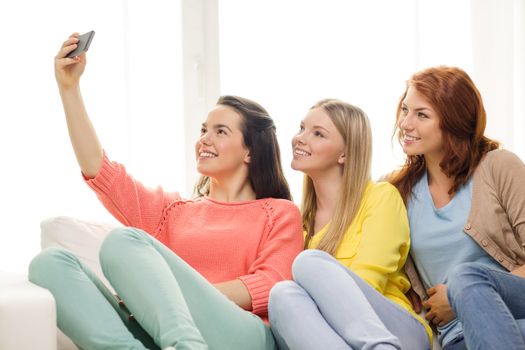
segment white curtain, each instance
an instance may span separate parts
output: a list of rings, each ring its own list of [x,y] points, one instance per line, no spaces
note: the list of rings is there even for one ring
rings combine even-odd
[[[525,145],[524,141],[525,125],[524,121],[525,115],[525,1],[521,0],[508,1],[486,0],[471,0],[471,6],[472,50],[473,74],[483,95],[488,117],[487,131],[489,135],[502,142],[503,146],[513,151],[525,160]]]

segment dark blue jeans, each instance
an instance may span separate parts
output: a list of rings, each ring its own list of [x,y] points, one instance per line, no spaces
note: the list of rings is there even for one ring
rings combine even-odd
[[[457,266],[448,278],[448,298],[457,318],[462,322],[464,333],[464,340],[459,339],[445,346],[443,350],[456,350],[463,349],[476,350],[480,349],[487,350],[497,350],[501,349],[512,350],[525,350],[525,278],[477,264],[468,263]]]

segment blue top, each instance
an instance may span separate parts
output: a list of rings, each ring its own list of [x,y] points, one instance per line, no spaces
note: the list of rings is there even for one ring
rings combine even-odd
[[[469,262],[475,262],[504,271],[502,267],[475,242],[470,236],[463,232],[463,228],[467,221],[471,206],[472,178],[469,179],[465,185],[461,187],[448,204],[441,208],[436,208],[429,189],[427,172],[423,176],[413,188],[413,194],[408,203],[408,212],[411,235],[411,255],[415,264],[422,282],[427,289],[437,284],[446,284],[448,275],[453,268],[459,264]],[[443,346],[462,333],[461,322],[454,320],[444,326],[438,328],[438,339]]]

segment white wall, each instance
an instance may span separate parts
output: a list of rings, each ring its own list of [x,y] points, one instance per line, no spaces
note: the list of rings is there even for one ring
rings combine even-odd
[[[104,147],[112,157],[125,163],[135,176],[152,185],[161,184],[170,189],[185,187],[185,174],[180,172],[185,158],[183,145],[182,86],[180,20],[180,1],[160,0],[145,2],[138,1],[19,0],[0,2],[0,41],[2,48],[0,59],[0,151],[2,164],[0,174],[0,270],[25,271],[28,262],[39,250],[39,222],[46,217],[64,215],[108,221],[113,220],[84,183],[69,143],[64,117],[53,74],[53,59],[64,40],[74,31],[83,32],[94,29],[96,33],[88,54],[88,64],[81,85],[88,110]]]
[[[373,130],[374,157],[373,172],[375,177],[390,170],[401,161],[400,155],[393,152],[390,140],[394,110],[398,99],[404,88],[404,82],[417,65],[416,26],[416,10],[415,1],[343,1],[339,0],[311,1],[292,0],[288,1],[270,0],[262,2],[239,2],[231,0],[219,2],[221,62],[221,92],[242,95],[260,102],[276,120],[277,130],[282,151],[285,173],[291,184],[294,200],[299,203],[301,195],[302,174],[291,170],[289,165],[292,157],[290,140],[297,131],[300,121],[314,103],[323,98],[339,98],[363,108],[370,118]]]
[[[377,178],[402,163],[402,153],[396,143],[392,148],[390,137],[395,118],[395,109],[399,97],[404,90],[404,82],[415,71],[434,65],[452,65],[464,68],[477,84],[484,98],[489,120],[486,134],[501,141],[505,147],[514,151],[525,160],[524,134],[525,75],[524,44],[524,0],[507,1],[487,0],[412,0],[402,1],[380,0],[368,1],[346,0],[306,1],[296,0],[268,0],[263,2],[224,0],[219,2],[221,93],[239,94],[261,102],[275,118],[282,149],[286,174],[291,183],[295,200],[300,201],[302,174],[290,169],[291,154],[290,141],[307,111],[317,100],[328,97],[340,98],[363,108],[371,119],[374,141],[373,177]]]
[[[129,170],[146,184],[181,190],[188,196],[195,178],[192,144],[207,110],[219,94],[238,94],[261,102],[276,119],[286,172],[296,201],[300,199],[301,175],[288,168],[291,156],[289,142],[306,110],[321,97],[337,97],[359,105],[370,115],[374,136],[374,177],[385,173],[401,162],[400,151],[389,143],[396,102],[404,88],[404,81],[416,70],[435,64],[460,65],[472,76],[483,94],[489,117],[488,134],[503,141],[504,145],[525,159],[524,123],[525,101],[525,0],[377,0],[369,1],[345,0],[304,1],[296,0],[179,0],[64,1],[11,0],[0,2],[0,152],[2,164],[0,175],[0,270],[25,271],[28,262],[39,250],[39,222],[48,216],[67,215],[96,220],[112,220],[82,181],[68,138],[62,110],[53,75],[53,58],[64,39],[73,31],[83,32],[94,29],[96,34],[88,55],[88,64],[82,85],[87,107],[104,146],[112,157],[126,164]]]

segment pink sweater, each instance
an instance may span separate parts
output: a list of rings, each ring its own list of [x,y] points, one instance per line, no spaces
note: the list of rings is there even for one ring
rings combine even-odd
[[[94,179],[86,179],[87,184],[93,189],[105,207],[124,225],[139,228],[149,233],[172,250],[213,284],[238,278],[245,284],[252,298],[253,313],[266,318],[269,291],[276,282],[291,278],[291,266],[295,257],[303,248],[303,238],[300,212],[292,202],[287,200],[270,198],[231,203],[220,202],[207,197],[189,200],[180,198],[179,194],[165,192],[159,187],[155,189],[147,188],[127,174],[123,165],[110,161],[105,155],[102,168]]]

